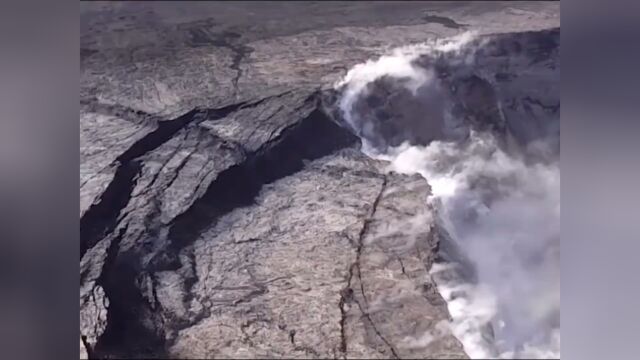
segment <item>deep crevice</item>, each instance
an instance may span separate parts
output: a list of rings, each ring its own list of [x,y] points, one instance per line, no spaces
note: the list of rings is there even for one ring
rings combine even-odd
[[[141,169],[141,165],[136,159],[154,150],[172,138],[179,131],[194,121],[203,121],[211,118],[216,119],[221,118],[245,104],[241,103],[218,109],[195,109],[173,120],[158,121],[156,129],[137,141],[114,161],[118,166],[113,178],[96,203],[92,204],[82,217],[80,221],[80,257],[84,256],[86,252],[105,236],[113,231],[118,221],[121,210],[128,204],[135,184],[135,180]]]
[[[216,219],[236,208],[252,205],[263,186],[301,170],[305,160],[314,160],[351,145],[357,141],[356,137],[329,119],[322,111],[315,109],[306,118],[284,130],[277,138],[264,145],[257,151],[249,155],[245,161],[229,168],[218,175],[217,179],[211,183],[205,194],[186,211],[177,217],[172,223],[169,233],[172,245],[171,252],[176,252],[193,242],[207,226],[211,226]]]
[[[219,119],[245,105],[245,102],[218,109],[195,109],[173,120],[159,122],[156,129],[138,141],[118,157],[114,163],[119,164],[113,179],[101,196],[99,202],[91,206],[81,219],[81,257],[100,240],[111,234],[112,238],[101,274],[95,283],[104,289],[106,297],[110,300],[107,316],[107,327],[96,343],[92,352],[91,358],[107,358],[115,356],[148,355],[168,357],[164,350],[164,335],[148,325],[148,321],[156,322],[154,311],[140,291],[138,282],[140,273],[137,259],[141,256],[135,250],[125,254],[121,253],[119,244],[127,234],[127,226],[121,227],[117,235],[112,233],[122,220],[122,210],[129,202],[142,166],[139,158],[154,150],[175,136],[177,132],[194,122],[199,122],[209,119]]]
[[[133,163],[121,164],[118,168],[112,181],[107,187],[100,198],[99,202],[92,205],[85,213],[80,222],[80,257],[82,258],[86,252],[107,235],[113,231],[117,223],[117,219],[120,212],[129,202],[135,181],[135,177],[139,173],[140,167],[140,163]]]
[[[263,186],[295,173],[303,169],[305,161],[317,159],[330,154],[340,149],[351,146],[357,142],[357,138],[350,132],[329,119],[324,112],[316,108],[306,117],[295,124],[283,130],[277,138],[265,144],[258,150],[248,155],[245,161],[222,172],[209,186],[204,195],[200,198],[186,211],[174,219],[169,230],[170,245],[166,253],[158,257],[169,261],[160,261],[155,264],[154,271],[167,270],[176,270],[183,264],[176,258],[182,249],[191,245],[207,227],[214,226],[217,219],[237,208],[253,205]],[[185,293],[189,302],[190,289],[198,279],[194,272],[190,278],[185,279]],[[314,95],[307,100],[315,102],[318,98]]]
[[[263,186],[302,169],[306,160],[313,160],[332,153],[337,150],[354,144],[358,140],[351,133],[330,120],[320,111],[316,109],[299,122],[283,130],[279,136],[248,156],[245,161],[222,172],[210,185],[204,195],[185,212],[174,219],[169,228],[169,245],[147,271],[154,272],[165,268],[176,269],[183,266],[177,256],[184,247],[192,243],[204,228],[212,224],[220,216],[238,207],[251,205]],[[167,357],[168,344],[165,334],[167,324],[163,324],[163,312],[153,309],[143,295],[138,282],[141,274],[137,259],[141,255],[134,252],[119,253],[113,265],[105,266],[101,283],[110,300],[107,329],[99,341],[96,354],[100,356],[138,355],[142,356]],[[189,288],[198,280],[195,272],[185,279],[185,294],[190,295]],[[127,176],[133,186],[136,171],[132,171],[133,175]],[[124,159],[135,165],[135,155]],[[179,321],[168,326],[182,327]],[[317,97],[313,96],[308,100],[315,101]]]
[[[94,347],[91,359],[101,359],[135,357],[145,355],[164,358],[166,354],[158,354],[157,347],[161,344],[159,336],[151,331],[140,321],[131,321],[127,319],[139,319],[144,317],[139,313],[146,311],[144,307],[145,302],[136,285],[137,272],[130,262],[123,261],[122,256],[119,252],[119,244],[128,231],[125,225],[113,239],[109,247],[102,274],[96,281],[105,291],[105,295],[109,300],[107,316],[107,325],[104,332],[98,339]]]

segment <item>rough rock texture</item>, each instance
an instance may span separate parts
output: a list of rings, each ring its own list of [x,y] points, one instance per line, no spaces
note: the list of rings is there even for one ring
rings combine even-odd
[[[356,149],[349,149],[310,163],[301,171],[265,187],[253,206],[240,208],[219,219],[216,225],[205,231],[194,244],[194,265],[197,279],[191,288],[189,301],[169,298],[181,280],[172,272],[160,274],[158,293],[166,294],[162,307],[182,316],[192,325],[171,335],[170,353],[175,356],[196,358],[239,357],[318,357],[362,356],[389,357],[396,351],[405,350],[406,334],[415,334],[416,328],[430,329],[435,321],[446,319],[446,310],[441,300],[431,305],[421,290],[429,285],[425,275],[431,259],[411,254],[413,239],[402,233],[402,228],[414,213],[424,212],[424,198],[415,194],[427,195],[428,187],[423,178],[405,182],[406,177],[383,174]],[[415,307],[408,309],[404,322],[397,319],[403,312],[373,308],[374,304],[357,304],[364,285],[360,281],[371,281],[371,288],[367,294],[369,301],[408,307],[415,302]],[[448,342],[442,342],[440,352],[462,354],[459,343],[449,335]],[[372,240],[393,239],[397,243],[376,249]],[[411,273],[405,274],[399,264],[404,256]],[[395,221],[381,218],[390,213],[400,212]],[[425,238],[422,244],[428,257],[430,244]],[[427,223],[415,219],[416,226],[423,226],[428,234]],[[433,353],[433,349],[420,349],[423,356]],[[389,278],[388,284],[376,282]],[[391,246],[396,252],[385,253]],[[416,323],[407,329],[410,320]]]
[[[388,48],[474,30],[487,34],[539,30],[559,27],[558,3],[429,3],[407,2],[277,4],[199,2],[195,3],[81,3],[81,155],[80,344],[82,357],[229,357],[372,358],[414,357],[466,358],[463,348],[446,329],[447,309],[428,274],[439,243],[426,224],[430,214],[423,204],[430,188],[423,179],[386,173],[382,164],[370,160],[358,151],[358,138],[326,116],[319,100],[351,66],[383,53]],[[517,67],[518,78],[507,65],[501,92],[518,98],[514,109],[530,108],[533,113],[555,106],[535,94],[526,105],[515,82],[537,77]],[[496,73],[493,57],[478,65],[478,72]]]
[[[348,358],[419,358],[427,356],[435,358],[456,358],[465,357],[461,345],[451,334],[446,324],[448,320],[446,304],[437,292],[434,282],[427,273],[436,258],[438,244],[431,234],[430,221],[431,214],[425,205],[429,190],[425,180],[418,175],[410,177],[391,174],[384,177],[374,204],[374,211],[361,230],[357,244],[356,260],[350,267],[348,281],[349,286],[342,295],[341,307],[346,316],[344,349]]]

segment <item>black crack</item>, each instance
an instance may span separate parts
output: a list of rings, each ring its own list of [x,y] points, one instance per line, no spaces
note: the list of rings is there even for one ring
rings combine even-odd
[[[367,309],[366,301],[366,296],[363,282],[361,276],[360,261],[362,250],[364,246],[364,239],[381,200],[387,185],[387,178],[383,176],[383,181],[381,185],[380,190],[373,203],[371,211],[365,220],[359,234],[357,243],[356,258],[349,268],[346,287],[341,291],[339,304],[339,308],[341,315],[340,324],[339,322],[341,338],[340,350],[346,358],[348,347],[348,342],[346,336],[345,326],[347,313],[344,305],[354,302],[358,307],[363,317],[369,324],[381,341],[387,346],[394,358],[399,358],[395,349],[391,343],[384,337],[376,326]],[[365,305],[363,306],[354,295],[354,291],[352,285],[354,275],[358,275],[358,280],[360,284],[360,289]]]
[[[112,180],[96,202],[89,207],[82,217],[80,223],[80,257],[84,256],[87,251],[108,234],[112,232],[117,224],[121,210],[128,204],[142,165],[137,159],[142,156],[154,150],[172,138],[179,131],[194,121],[200,122],[212,118],[216,119],[224,117],[244,104],[234,104],[220,109],[195,109],[175,119],[156,122],[156,129],[137,141],[113,161],[117,168]]]
[[[177,269],[185,265],[176,256],[199,236],[200,231],[214,223],[218,217],[238,207],[251,205],[263,186],[303,169],[306,161],[319,158],[356,143],[357,138],[348,131],[332,121],[316,108],[301,120],[285,129],[277,136],[254,152],[246,154],[244,161],[223,171],[209,186],[204,195],[170,223],[166,244],[147,268],[140,268],[141,249],[134,248],[125,252],[118,245],[123,236],[150,237],[149,233],[125,234],[126,230],[113,240],[105,266],[99,281],[111,303],[107,317],[107,328],[95,347],[97,356],[139,355],[144,356],[166,356],[171,339],[167,340],[166,330],[190,326],[194,320],[181,321],[164,312],[161,307],[153,306],[143,293],[140,280],[156,271]],[[112,183],[113,190],[102,195],[110,205],[94,208],[85,219],[85,242],[89,245],[124,222],[120,213],[129,200],[141,166],[137,159],[168,140],[182,127],[196,120],[180,121],[169,129],[146,137],[141,144],[136,144],[119,158],[122,170]],[[247,302],[268,292],[265,284],[256,284],[255,288],[241,299],[229,299],[231,305]],[[190,295],[190,288],[197,280],[193,255],[190,246],[187,252],[191,259],[191,273],[184,276],[184,293]],[[307,99],[317,104],[317,93]],[[259,239],[246,239],[251,243]],[[227,111],[238,109],[240,104]],[[253,106],[261,101],[243,106]]]
[[[192,243],[206,227],[211,226],[217,218],[237,208],[251,205],[263,186],[300,171],[304,166],[305,161],[317,159],[354,144],[357,140],[355,136],[332,121],[320,110],[316,109],[303,119],[282,131],[279,136],[262,146],[256,151],[247,155],[244,161],[220,173],[216,179],[211,183],[203,196],[194,202],[193,206],[173,220],[169,233],[172,245],[172,253]]]

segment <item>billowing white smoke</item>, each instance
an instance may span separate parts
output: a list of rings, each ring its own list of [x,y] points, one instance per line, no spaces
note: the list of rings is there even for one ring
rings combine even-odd
[[[558,358],[560,343],[559,305],[560,301],[559,266],[560,172],[558,163],[532,165],[502,151],[491,135],[472,132],[470,138],[463,143],[434,141],[425,147],[404,144],[383,154],[377,153],[363,141],[363,148],[370,156],[390,161],[390,170],[403,173],[419,173],[429,182],[432,188],[429,204],[437,213],[440,224],[474,265],[477,273],[477,283],[440,275],[447,271],[447,266],[434,266],[432,273],[453,317],[451,329],[463,344],[467,353],[473,358]],[[470,36],[466,35],[451,42],[418,46],[396,50],[393,54],[354,67],[339,85],[345,90],[339,104],[346,120],[350,122],[353,103],[361,96],[366,84],[383,75],[412,78],[408,86],[416,88],[430,80],[429,73],[410,64],[421,51],[456,51],[469,42]],[[487,324],[493,325],[495,341],[487,340]]]
[[[366,90],[368,84],[385,75],[396,78],[410,80],[404,84],[414,95],[419,87],[432,80],[435,75],[430,70],[415,66],[413,62],[423,53],[453,53],[458,52],[474,38],[475,34],[471,32],[465,32],[458,36],[448,39],[439,39],[432,42],[407,46],[394,49],[390,54],[382,56],[375,60],[370,60],[364,63],[356,65],[346,74],[344,78],[336,83],[334,87],[343,89],[342,97],[340,98],[339,105],[345,120],[357,134],[367,134],[372,130],[366,127],[371,124],[363,124],[364,128],[357,125],[352,116],[352,110],[356,101]],[[363,138],[363,147],[365,151],[372,150],[369,143]]]
[[[482,358],[491,356],[552,357],[559,355],[559,244],[560,234],[559,169],[558,165],[527,165],[521,160],[509,156],[499,149],[491,137],[473,133],[467,144],[433,142],[426,147],[404,145],[381,157],[391,161],[391,169],[403,173],[419,173],[431,183],[433,193],[429,200],[441,217],[443,226],[475,266],[480,283],[474,285],[462,282],[439,283],[440,291],[448,302],[454,321],[454,332],[464,344],[470,356]],[[483,339],[482,332],[487,323],[493,323],[497,341],[495,349]],[[432,270],[437,279],[439,267]]]

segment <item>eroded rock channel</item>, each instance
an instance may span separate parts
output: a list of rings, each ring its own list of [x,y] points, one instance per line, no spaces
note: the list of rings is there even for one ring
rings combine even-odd
[[[214,69],[209,81],[232,95],[200,101],[187,92],[191,83],[195,93],[206,93],[196,77],[178,86],[186,93],[176,95],[157,83],[140,98],[123,82],[114,82],[111,93],[97,76],[108,56],[97,51],[82,61],[86,71],[81,110],[82,161],[81,170],[80,329],[83,357],[95,358],[468,358],[471,354],[461,334],[451,328],[450,293],[442,294],[442,278],[477,283],[477,265],[443,222],[431,199],[440,189],[421,173],[393,168],[394,160],[380,156],[403,146],[427,146],[437,140],[463,144],[476,133],[492,134],[502,151],[524,157],[527,163],[550,163],[559,151],[557,136],[559,120],[558,66],[559,28],[482,34],[457,51],[419,51],[410,61],[411,68],[427,70],[430,81],[412,89],[412,74],[384,74],[365,80],[358,92],[347,93],[352,80],[333,86],[330,82],[346,76],[334,72],[366,61],[375,54],[355,49],[350,60],[336,59],[305,68],[293,61],[290,71],[306,71],[299,78],[261,82],[259,70],[271,66],[260,44],[234,35],[232,43],[208,42],[183,50],[186,78],[210,45],[231,64],[225,69]],[[474,22],[464,18],[455,20],[429,12],[425,19],[446,37],[472,29]],[[170,71],[156,65],[157,55],[137,61],[133,77],[154,68]],[[213,34],[215,24],[196,22],[185,34]],[[434,273],[433,268],[457,263],[457,271]],[[490,343],[496,339],[490,324],[480,332]],[[483,189],[496,185],[480,176],[473,183]],[[421,27],[409,35],[425,41],[433,36],[420,36]],[[110,73],[122,71],[122,64],[114,60]],[[292,42],[286,33],[276,41]]]

